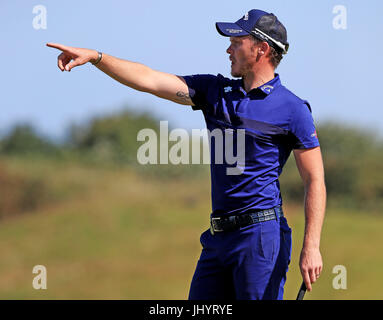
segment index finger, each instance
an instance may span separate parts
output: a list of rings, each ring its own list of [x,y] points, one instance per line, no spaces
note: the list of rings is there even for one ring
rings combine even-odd
[[[58,49],[62,51],[67,51],[68,49],[68,47],[64,45],[55,43],[47,43],[46,46]]]
[[[305,284],[308,291],[310,292],[312,290],[311,283],[309,275],[308,271],[307,273],[306,271],[303,275],[303,280]]]

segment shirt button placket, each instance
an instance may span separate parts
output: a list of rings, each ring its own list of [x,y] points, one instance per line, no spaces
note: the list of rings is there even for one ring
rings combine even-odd
[[[248,104],[249,98],[247,95],[245,97],[241,99],[237,105],[236,112],[240,112],[245,113],[247,104]]]

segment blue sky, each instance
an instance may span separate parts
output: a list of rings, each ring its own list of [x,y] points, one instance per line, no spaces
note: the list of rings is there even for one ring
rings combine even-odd
[[[45,42],[55,42],[78,47],[93,48],[121,58],[143,63],[155,69],[181,75],[204,73],[230,75],[230,62],[225,51],[229,44],[228,39],[218,35],[215,29],[215,21],[235,21],[253,7],[275,13],[287,28],[290,45],[290,50],[277,70],[285,86],[311,103],[316,124],[330,119],[383,132],[382,91],[380,77],[382,69],[383,2],[376,0],[361,1],[351,0],[344,1],[332,0],[313,1],[293,0],[288,1],[278,0],[261,2],[247,1],[174,1],[168,0],[124,1],[120,0],[100,1],[42,1],[1,0],[0,5],[1,70],[0,77],[1,99],[0,133],[6,133],[15,123],[30,122],[42,133],[54,139],[63,137],[70,123],[86,123],[91,117],[115,112],[127,108],[150,112],[160,120],[168,120],[171,127],[191,129],[205,127],[202,114],[185,107],[131,89],[116,82],[89,64],[63,74],[56,66],[58,51],[45,46]],[[347,10],[347,30],[336,30],[333,26],[333,8],[337,5],[343,5]],[[36,30],[31,23],[36,15],[32,11],[36,5],[44,5],[47,11],[47,28]]]

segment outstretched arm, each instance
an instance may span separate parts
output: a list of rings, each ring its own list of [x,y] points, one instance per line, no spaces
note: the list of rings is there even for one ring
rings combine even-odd
[[[188,93],[188,87],[184,79],[179,76],[154,70],[142,64],[117,58],[107,54],[103,53],[101,61],[97,63],[96,67],[117,81],[136,90],[150,93],[159,97],[184,105],[194,105]],[[61,71],[66,71],[70,72],[73,68],[89,62],[96,62],[99,53],[95,50],[71,47],[59,44],[51,43],[47,43],[47,46],[63,51],[58,57],[58,66]]]
[[[323,164],[320,147],[309,149],[298,149],[294,150],[294,154],[299,172],[303,181],[305,193],[305,229],[303,246],[300,257],[300,268],[302,276],[308,290],[312,290],[311,284],[315,282],[321,273],[323,266],[322,258],[319,250],[321,231],[325,214],[326,198],[326,189],[325,185]]]

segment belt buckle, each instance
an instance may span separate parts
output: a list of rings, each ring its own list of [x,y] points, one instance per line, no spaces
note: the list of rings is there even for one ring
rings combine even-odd
[[[210,231],[213,236],[215,233],[216,232],[221,232],[224,230],[222,229],[218,229],[217,225],[216,225],[215,221],[220,219],[220,217],[212,217],[211,220],[210,227]]]

